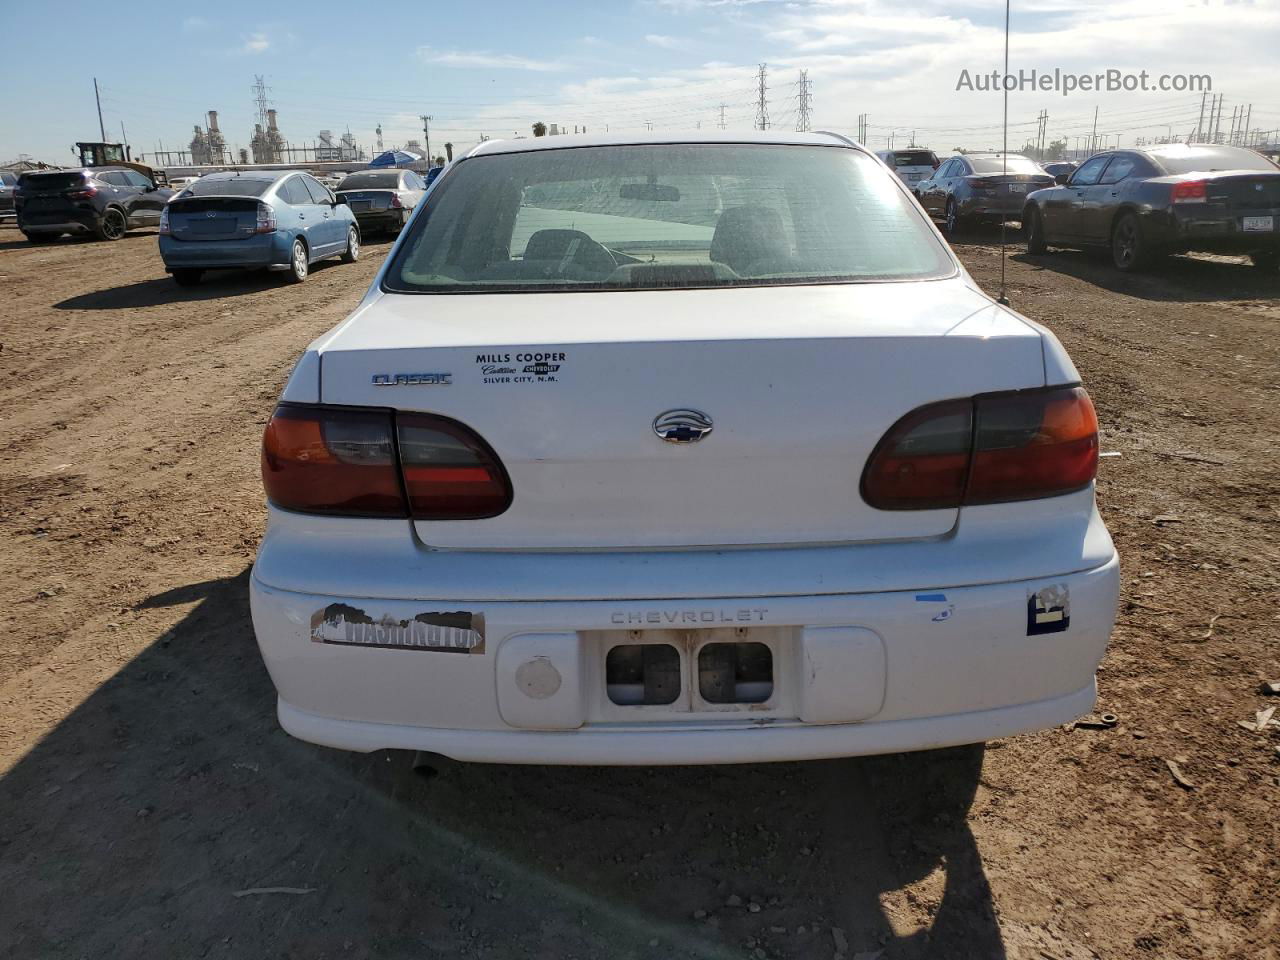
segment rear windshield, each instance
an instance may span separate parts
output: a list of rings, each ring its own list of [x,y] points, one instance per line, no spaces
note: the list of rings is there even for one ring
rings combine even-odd
[[[932,151],[894,151],[892,155],[892,165],[896,167],[920,166],[937,167],[937,157]]]
[[[17,175],[6,173],[2,173],[0,176],[0,183],[6,186],[14,186],[17,181]]]
[[[967,157],[969,162],[977,173],[988,174],[1006,172],[1014,174],[1043,174],[1043,169],[1033,161],[1026,157],[1010,155],[1006,157]]]
[[[1219,146],[1185,146],[1163,150],[1152,150],[1151,153],[1170,174],[1179,174],[1220,170],[1254,170],[1276,172],[1277,166],[1255,151],[1242,148]]]
[[[254,197],[261,196],[272,184],[274,180],[251,178],[210,179],[206,177],[197,180],[184,187],[183,197],[202,196],[237,196]]]
[[[34,174],[24,174],[20,180],[21,187],[25,190],[36,191],[57,191],[75,188],[83,184],[85,174],[81,171]]]
[[[952,274],[955,265],[896,179],[865,154],[848,148],[774,145],[689,144],[593,147],[478,156],[458,164],[433,191],[425,217],[416,218],[384,280],[385,289],[407,292],[486,292],[530,290],[647,289],[930,278]]]
[[[398,186],[400,175],[399,170],[389,172],[365,172],[353,174],[345,178],[338,187],[341,191],[359,189],[393,189]]]

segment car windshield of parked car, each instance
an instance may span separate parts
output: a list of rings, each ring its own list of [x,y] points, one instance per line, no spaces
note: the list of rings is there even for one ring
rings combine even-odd
[[[913,167],[926,166],[933,167],[937,165],[937,156],[930,151],[895,151],[892,155],[892,165],[896,167]]]
[[[223,179],[213,179],[205,177],[186,185],[182,197],[213,196],[238,196],[251,197],[262,196],[274,181],[269,179],[238,177]]]
[[[36,174],[26,174],[21,177],[19,185],[24,191],[58,191],[70,189],[81,185],[85,179],[83,171],[77,171]]]
[[[1009,156],[1004,158],[998,157],[972,157],[968,158],[976,173],[985,174],[995,174],[1006,172],[1013,174],[1044,174],[1042,168],[1031,159],[1021,156]]]
[[[729,144],[607,146],[482,155],[460,163],[433,191],[427,217],[416,220],[383,281],[385,289],[406,292],[478,292],[563,289],[643,289],[930,278],[951,275],[955,264],[896,180],[868,155],[843,147]]]
[[[383,172],[365,172],[353,174],[345,178],[338,187],[340,191],[363,189],[395,189],[399,186],[400,171],[387,171]]]
[[[1241,148],[1218,146],[1184,146],[1173,149],[1150,151],[1169,174],[1181,174],[1222,170],[1253,170],[1277,172],[1279,168],[1261,155],[1251,150]]]

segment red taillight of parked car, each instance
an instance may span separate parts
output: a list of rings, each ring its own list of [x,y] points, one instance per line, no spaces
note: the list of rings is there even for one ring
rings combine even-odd
[[[161,236],[171,236],[170,212],[168,206],[162,209],[157,233]]]
[[[1207,180],[1178,182],[1173,185],[1172,200],[1175,203],[1207,203]]]
[[[424,414],[398,414],[388,410],[288,404],[280,404],[265,428],[261,468],[268,500],[281,509],[325,515],[427,519],[469,519],[493,516],[503,512],[511,502],[511,488],[505,471],[495,455],[473,431],[456,421]]]
[[[83,188],[70,191],[68,191],[66,195],[68,199],[75,201],[85,201],[90,200],[97,195],[98,189],[94,186],[90,185]]]
[[[888,510],[951,508],[1056,496],[1085,488],[1095,478],[1098,452],[1097,417],[1091,401],[1083,387],[1062,387],[991,395],[929,405],[912,412],[895,424],[877,445],[862,475],[862,494],[869,506]]]
[[[257,215],[256,220],[255,233],[262,234],[275,232],[277,228],[277,224],[274,209],[266,204],[259,202],[257,209]]]
[[[397,193],[392,193],[390,197],[389,206],[394,209],[399,209],[403,208],[403,203],[400,197]]]

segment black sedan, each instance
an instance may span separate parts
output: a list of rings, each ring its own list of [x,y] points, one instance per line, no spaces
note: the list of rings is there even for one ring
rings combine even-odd
[[[917,183],[914,193],[930,216],[943,218],[943,233],[953,238],[974,222],[997,222],[1020,219],[1027,194],[1053,184],[1054,179],[1032,160],[1022,155],[991,153],[954,156],[944,161],[928,180]]]
[[[1135,271],[1164,254],[1191,251],[1250,255],[1256,266],[1274,272],[1280,265],[1280,167],[1250,149],[1218,145],[1174,144],[1138,149],[1118,150],[1092,156],[1059,185],[1028,195],[1023,218],[1029,254],[1043,253],[1050,246],[1078,248],[1107,247],[1118,270]]]

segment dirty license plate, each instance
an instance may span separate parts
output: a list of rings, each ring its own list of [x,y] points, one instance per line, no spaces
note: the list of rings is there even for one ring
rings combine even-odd
[[[1275,229],[1273,216],[1260,216],[1256,217],[1246,217],[1242,218],[1242,232],[1271,232]]]
[[[1027,189],[1026,184],[1009,184],[1009,191],[1012,193],[1026,193]]]

